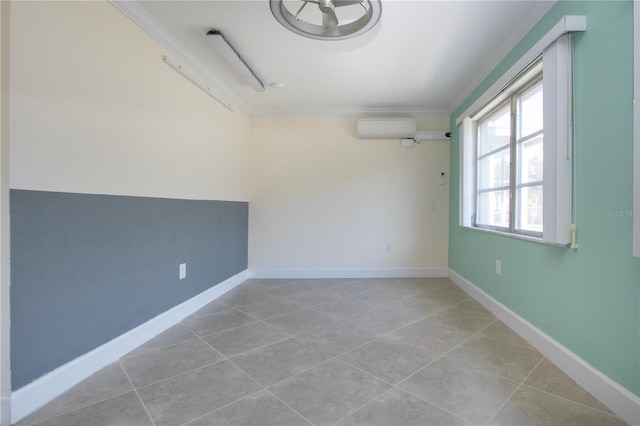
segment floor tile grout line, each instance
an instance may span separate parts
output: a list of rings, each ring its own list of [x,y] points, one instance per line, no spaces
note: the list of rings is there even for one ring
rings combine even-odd
[[[263,391],[265,389],[260,389],[258,390],[250,393],[242,397],[221,406],[211,411],[198,416],[179,424],[179,426],[184,426],[189,424],[190,423],[203,418],[216,412],[220,410],[236,403],[247,397],[259,392]]]
[[[150,386],[156,385],[156,384],[170,380],[183,375],[189,374],[202,369],[207,368],[225,361],[222,359],[216,360],[218,361],[208,363],[198,367],[176,374],[167,377],[141,386],[133,386],[137,390],[141,390]]]
[[[497,319],[485,327],[474,334],[473,334],[458,344],[452,347],[448,350],[443,353],[428,364],[401,381],[396,386],[400,385],[426,368],[437,361],[443,358],[472,339],[476,336],[483,332],[487,328],[499,320]],[[512,379],[504,377],[500,375],[487,371],[483,373],[489,374],[516,383],[518,383]],[[463,331],[464,330],[455,329],[459,331]]]
[[[266,388],[264,389],[268,392],[290,409],[292,410],[311,425],[315,426],[315,423],[308,419],[301,413],[283,400],[270,389]]]
[[[264,391],[268,391],[268,389],[263,386],[247,373],[236,365],[231,361],[227,359],[233,366],[237,368],[245,374],[252,380],[262,388],[260,389],[249,393],[235,400],[221,406],[211,411],[182,423],[180,426],[184,426],[196,420],[203,418],[216,412],[239,402],[248,397]]]
[[[215,347],[205,340],[205,337],[224,332],[229,331],[253,324],[261,323],[263,321],[257,321],[216,333],[213,333],[205,336],[195,335],[194,339],[157,349],[142,353],[139,355],[149,354],[150,352],[164,350],[171,347],[181,345],[196,340],[202,341],[209,347],[222,357],[228,360],[228,357],[217,349]],[[133,387],[137,388],[142,388],[185,374],[216,364],[224,360],[223,359],[200,366],[156,381],[151,383]],[[294,336],[287,335],[288,336],[276,341],[272,342],[253,349],[232,355],[232,357],[245,354],[292,338]],[[133,356],[125,358],[133,358]],[[119,362],[123,359],[121,358],[118,362]],[[124,366],[122,366],[123,370]]]
[[[310,367],[296,373],[292,375],[286,377],[274,383],[270,384],[267,386],[265,386],[265,388],[269,388],[273,386],[275,386],[287,380],[291,379],[307,372],[315,368],[319,367],[332,361],[336,359],[333,356],[329,358]]]
[[[149,350],[137,355],[140,355],[151,352],[156,350],[160,350],[165,349],[172,346],[176,346],[197,339],[195,338],[202,340],[202,336],[191,329],[184,324],[178,323],[186,330],[194,336],[194,339],[189,339],[181,342],[177,342],[173,344]],[[138,391],[138,387],[134,385],[130,377],[120,362],[122,360],[118,360],[119,365],[127,377],[133,389],[139,397]],[[76,409],[85,408],[99,402],[104,401],[120,395],[115,395],[105,399],[98,401],[91,404],[84,405]],[[234,306],[230,305],[227,305],[228,309],[224,309],[220,312],[223,312],[233,310],[237,311],[242,312]],[[217,363],[218,362],[213,362],[215,363],[208,364],[188,371],[194,371],[200,368],[204,368],[210,365]],[[158,381],[151,383],[139,387],[142,388],[160,382]],[[176,375],[169,377],[162,380],[167,380],[171,378],[178,376]],[[285,295],[282,297],[290,297],[290,295]],[[219,354],[225,358],[227,358],[223,354]],[[213,315],[219,312],[215,312],[210,315]],[[70,410],[66,412],[71,412],[75,410]],[[123,357],[120,359],[129,358],[127,357]],[[201,318],[209,315],[203,315]],[[184,372],[179,374],[184,374],[188,372]],[[217,353],[219,352],[213,348]]]
[[[484,330],[486,330],[486,328],[481,332],[473,335],[472,338],[477,339],[482,338],[490,340],[494,342],[499,342],[503,344],[509,345],[517,348],[524,349],[531,351],[534,351],[542,355],[535,347],[527,343],[528,346],[527,346],[516,344],[506,341],[506,339],[502,339],[489,336],[485,335],[481,335]]]
[[[467,421],[454,413],[429,401],[427,401],[399,387],[400,384],[441,358],[448,353],[472,338],[474,335],[470,336],[462,342],[452,348],[428,363],[407,377],[396,384],[391,383],[380,377],[359,367],[352,364],[338,357],[355,350],[372,342],[388,335],[400,329],[404,328],[404,326],[389,333],[378,336],[370,341],[348,351],[343,352],[339,355],[334,357],[337,361],[356,369],[368,375],[389,385],[390,385],[390,388],[378,396],[341,419],[337,423],[343,420],[376,400],[386,393],[394,389],[407,393],[415,397],[424,402],[432,405],[464,421]],[[412,347],[417,348],[416,346],[403,342],[402,342]]]
[[[218,350],[211,344],[205,340],[205,342],[219,353],[224,356],[228,358],[234,357],[247,354],[264,348],[268,346],[274,345],[290,339],[294,339],[298,336],[307,332],[300,333],[296,335],[293,335],[263,321],[259,321],[251,323],[245,325],[248,325],[262,323],[283,333],[287,336],[279,340],[275,341],[235,354],[228,357],[224,354]],[[199,339],[203,339],[214,334],[219,334],[217,333],[213,333],[208,335],[202,336],[198,336]],[[232,329],[224,330],[218,333],[229,331],[243,327],[244,326],[240,326]],[[309,332],[325,326],[325,325],[310,330]],[[309,343],[295,339],[302,343],[308,344]]]
[[[196,334],[197,337],[204,337],[204,338],[215,335],[215,334],[219,334],[235,330],[246,326],[253,325],[258,324],[256,323],[261,323],[271,328],[273,328],[283,333],[290,335],[290,334],[283,331],[270,324],[267,323],[266,320],[257,320],[252,322],[238,326],[223,330],[217,331],[213,333],[203,334],[205,335],[200,335]]]
[[[206,335],[206,336],[236,329],[252,324],[263,323],[280,331],[290,336],[290,337],[282,339],[277,342],[273,342],[251,350],[238,354],[233,355],[234,357],[239,355],[248,353],[292,338],[298,340],[296,341],[306,344],[310,344],[295,338],[307,332],[313,331],[340,321],[334,321],[316,328],[311,329],[295,335],[291,335],[291,334],[279,329],[276,327],[267,323],[266,320],[256,320],[256,321],[228,329]],[[390,334],[400,329],[425,319],[439,312],[446,310],[455,305],[453,304],[431,313],[411,323],[385,334],[377,336],[369,341],[348,351],[346,351],[332,358],[344,362],[337,357],[357,349],[382,337]],[[210,344],[204,340],[203,336],[197,333],[185,325],[180,323],[191,332],[197,336],[197,338],[201,340],[219,354],[225,359],[244,372],[254,381],[262,386],[259,382],[244,370],[239,367],[223,354],[218,351]],[[207,367],[218,363],[222,361],[222,360],[215,362],[178,374],[166,378],[140,387],[143,388],[163,381]],[[426,365],[415,373],[414,374],[430,365],[430,364],[448,353],[459,346],[497,321],[496,320],[461,343],[437,358],[430,363]],[[294,375],[286,378],[269,386],[275,385],[276,384],[321,365],[331,360],[331,359],[309,368]],[[247,314],[239,310],[234,307],[233,309],[248,316]],[[297,311],[282,314],[286,315]],[[135,385],[134,388],[137,392],[137,388]],[[455,329],[459,331],[463,331],[465,330]],[[302,308],[298,310],[299,311],[306,308]],[[378,378],[374,374],[373,377]],[[348,317],[347,319],[343,321],[348,321]],[[382,309],[380,306],[378,309]],[[222,312],[229,311],[227,310]],[[456,328],[452,327],[448,327],[451,328]]]
[[[309,307],[305,306],[304,306],[297,309],[276,315],[265,318],[261,318],[261,319],[251,315],[252,314],[244,312],[240,311],[250,317],[263,322],[289,314],[295,313],[305,309],[310,309]]]
[[[376,375],[346,361],[336,357],[335,356],[334,360],[347,366],[355,369],[379,381],[383,382],[391,387],[392,387],[396,386],[394,384]]]
[[[378,340],[385,337],[397,340],[400,344],[408,346],[412,348],[412,349],[416,349],[420,350],[424,352],[422,349],[412,345],[390,336],[385,335],[383,336],[379,336],[371,341],[364,345],[371,343],[376,340]],[[352,350],[346,351],[335,357],[342,362],[366,372],[367,371],[352,364],[347,361],[340,358],[338,358],[360,348],[365,345],[360,346]],[[379,379],[385,381],[393,386],[397,386],[395,384],[391,383],[380,377],[375,375],[374,373],[368,373]],[[423,369],[434,361],[433,359],[423,366],[419,368],[419,370]],[[403,379],[401,382],[405,380]]]
[[[461,342],[459,344],[455,345],[448,350],[444,352],[439,356],[429,363],[423,367],[396,384],[396,386],[399,386],[417,374],[437,361],[443,358],[454,350],[461,346],[472,338],[475,335],[472,335],[467,338]]]
[[[460,333],[470,334],[465,340],[475,336],[475,334],[446,325],[431,322],[430,324],[454,331]],[[428,317],[426,317],[405,326],[399,328],[387,334],[394,334],[404,329],[414,325],[418,323],[428,319]],[[420,347],[411,343],[403,342],[415,347],[418,348]],[[400,340],[402,338],[396,337]]]
[[[465,418],[460,415],[453,412],[444,407],[441,406],[434,402],[425,399],[419,396],[408,390],[401,388],[397,384],[394,388],[406,393],[420,400],[452,415],[464,422],[468,422],[476,426],[481,426],[481,424],[471,421]]]
[[[296,334],[287,333],[286,331],[279,329],[277,329],[281,331],[288,334],[289,335],[293,338],[295,338],[304,334],[321,329],[322,328],[338,323],[339,321],[331,319],[329,323],[323,324],[319,326],[308,329]],[[275,327],[277,326],[273,326],[271,327]]]
[[[389,385],[393,388],[392,384],[368,372],[350,364],[342,360],[335,356],[333,356],[327,360],[320,363],[309,368],[287,377],[277,382],[272,384],[265,388],[275,396],[289,407],[299,414],[306,420],[313,425],[316,425],[288,404],[280,399],[270,388],[279,385],[279,384],[303,374],[311,370],[322,366],[331,362],[336,362],[358,370],[367,375],[377,380]],[[338,422],[343,419],[342,417]]]
[[[107,401],[114,398],[122,396],[136,389],[129,380],[129,384],[133,387],[132,388],[105,398],[100,399],[93,402],[82,405],[76,408],[64,411],[58,414],[53,415],[37,421],[23,425],[24,426],[34,426],[39,424],[53,419],[94,405],[100,403]],[[72,391],[74,388],[90,378],[90,376],[75,385],[71,388],[59,395],[56,399],[61,397],[68,392]],[[43,408],[48,404],[45,404],[29,415],[34,414],[41,408]],[[127,378],[129,377],[124,370],[124,368],[120,365],[121,369]],[[119,364],[119,360],[114,362]]]
[[[361,296],[365,294],[366,293],[373,293],[376,291],[380,291],[381,289],[377,288],[379,289],[373,289],[358,293],[346,296],[346,298],[351,298],[357,300],[357,296]],[[412,297],[415,297],[422,293],[416,293],[414,294],[406,294],[401,296],[396,299],[392,300],[391,303],[393,303],[408,299]],[[364,299],[364,301],[368,301],[370,299]],[[379,296],[383,297],[386,295],[381,295]]]
[[[250,352],[291,339],[301,343],[313,345],[299,338],[304,334],[327,327],[340,322],[348,323],[359,315],[347,317],[339,321],[333,320],[314,328],[295,334],[286,332],[266,322],[268,320],[306,309],[322,313],[317,307],[332,302],[328,301],[313,304],[301,302],[302,308],[264,319],[255,318],[239,309],[250,305],[235,306],[229,305],[227,309],[198,317],[202,318],[224,312],[236,311],[256,320],[246,324],[207,334],[199,334],[188,327],[182,322],[177,323],[194,336],[194,338],[149,350],[130,357],[124,356],[117,361],[120,368],[124,373],[151,421],[155,424],[146,406],[140,396],[139,390],[160,382],[185,374],[209,367],[225,360],[242,372],[261,388],[234,401],[217,408],[209,413],[197,418],[200,418],[226,407],[263,390],[273,396],[308,422],[313,424],[300,413],[277,396],[270,388],[295,377],[333,361],[353,368],[391,386],[377,396],[340,419],[339,422],[347,418],[395,389],[408,394],[463,420],[468,421],[445,409],[400,387],[404,383],[411,378],[442,358],[450,358],[451,353],[470,341],[484,336],[483,333],[490,327],[500,322],[498,318],[488,324],[445,352],[440,354],[436,358],[407,377],[394,385],[379,377],[347,362],[338,358],[384,337],[396,339],[419,350],[420,346],[400,340],[394,333],[423,321],[434,315],[452,308],[457,310],[479,314],[487,315],[487,313],[458,306],[470,300],[467,294],[456,292],[443,288],[446,284],[427,289],[466,295],[465,299],[458,301],[407,324],[401,326],[383,334],[378,335],[360,345],[335,355],[331,354],[331,358],[317,364],[286,378],[267,387],[261,384],[251,375],[236,365],[230,358]],[[200,339],[223,358],[221,360],[139,387],[134,385],[122,362],[132,357],[177,346],[194,340]],[[247,351],[227,356],[219,351],[204,339],[208,336],[235,330],[258,322],[282,333],[284,337],[280,339]],[[517,393],[525,388],[534,390],[555,398],[604,414],[612,418],[619,418],[614,414],[544,390],[525,383],[546,358],[542,357],[521,382],[481,369],[476,370],[480,373],[495,376],[513,383],[517,385],[514,390],[491,417],[488,422],[492,422]],[[48,418],[28,425],[36,425],[66,414],[74,412],[129,393],[131,389],[124,392],[96,401]],[[349,301],[349,299],[360,300],[356,295],[376,291],[376,287],[346,296],[326,290],[321,292],[336,298],[336,300]],[[314,287],[308,291],[288,293],[280,296],[276,296],[268,293],[271,297],[268,301],[286,300],[293,297],[297,294],[307,293],[312,290],[320,292],[320,288]],[[362,300],[368,304],[372,305],[372,309],[365,312],[378,313],[383,312],[385,308],[384,304],[379,304],[374,300]],[[469,332],[453,326],[433,322],[433,324],[469,334]],[[485,336],[489,340],[496,342],[509,343],[506,339]],[[415,296],[408,295],[398,299],[394,299],[395,303]],[[359,327],[365,330],[370,330],[373,334],[376,328]],[[269,288],[275,288],[288,284],[283,283]],[[519,345],[514,346],[529,349]],[[322,346],[317,346],[319,351]],[[191,419],[188,423],[197,419]]]
[[[216,298],[206,304],[194,312],[190,314],[184,319],[191,318],[195,319],[217,314],[231,310],[233,310],[236,308],[234,306],[226,304],[223,302],[219,302],[219,298]],[[203,314],[198,315],[199,312],[211,304],[217,302],[227,305],[222,307],[218,307],[214,312]]]
[[[224,309],[220,311],[214,312],[204,315],[194,317],[193,315],[197,314],[198,311],[196,311],[181,320],[178,324],[182,324],[183,326],[187,328],[191,331],[195,333],[196,332],[192,330],[185,325],[184,322],[189,320],[193,320],[205,318],[216,315],[231,311],[235,311],[242,314],[247,315],[238,309],[234,305],[228,309]],[[201,309],[207,306],[206,305],[199,309]]]
[[[95,401],[91,403],[85,404],[76,408],[59,413],[34,422],[23,425],[24,426],[35,426],[42,423],[56,418],[61,416],[75,412],[79,410],[84,409],[103,402],[122,396],[135,390],[133,388],[128,390],[121,393],[115,394],[112,396],[100,399]],[[61,395],[60,396],[64,395],[64,393]]]
[[[124,373],[132,387],[138,399],[145,411],[153,426],[156,426],[156,424],[146,405],[142,399],[137,389],[128,373],[124,367],[121,363],[119,359],[118,361],[117,361]]]
[[[332,322],[348,322],[359,317],[359,316],[376,311],[377,310],[382,310],[387,309],[384,307],[375,307],[377,308],[363,313],[359,313],[347,316],[347,317],[340,320],[335,320]],[[389,332],[378,335],[380,337],[394,332],[400,329],[425,319],[430,316],[434,314],[443,310],[448,309],[448,307],[443,308],[437,311],[433,312],[410,323],[402,326]],[[357,327],[363,329],[368,329],[365,327]],[[320,311],[316,311],[314,312],[323,313]]]
[[[224,354],[218,350],[222,355],[229,359],[238,356],[240,356],[256,351],[272,345],[274,345],[293,338],[292,336],[287,336],[279,340],[275,341],[247,350],[243,352],[237,353],[232,355],[228,355]],[[207,342],[207,343],[215,349],[216,348],[212,344]]]
[[[170,347],[182,344],[198,339],[199,336],[192,331],[183,326],[182,326],[194,336],[192,338],[182,341],[159,347],[146,350],[142,352],[131,355],[129,354],[139,348],[137,348],[124,355],[119,358],[119,360],[129,359],[152,352],[169,348]],[[181,325],[179,323],[175,325]],[[157,337],[160,335],[156,336]],[[143,344],[138,347],[143,345]]]
[[[549,392],[532,385],[526,384],[523,380],[522,387],[523,387],[532,389],[553,397],[555,397],[564,401],[570,402],[592,410],[597,411],[601,413],[617,419],[621,419],[616,414],[611,412],[607,412],[602,410],[569,398]],[[542,362],[545,358],[543,356]]]
[[[346,350],[336,355],[332,354],[334,358],[339,359],[339,357],[361,348],[364,346],[369,344],[385,336],[376,336],[364,343],[351,349]]]
[[[124,361],[132,359],[140,356],[147,355],[152,354],[150,353],[157,352],[167,350],[167,349],[183,345],[198,340],[200,336],[194,335],[194,337],[190,339],[165,346],[152,349],[146,351],[141,353],[129,356],[123,356],[118,359],[118,361]]]
[[[237,329],[242,327],[260,322],[278,330],[292,337],[295,337],[310,331],[315,330],[330,325],[330,323],[296,334],[291,334],[268,323],[266,321],[306,309],[312,310],[317,313],[322,313],[324,312],[315,310],[311,307],[306,307],[269,318],[259,319],[252,317],[248,314],[237,309],[235,310],[256,320],[251,322],[223,330],[217,331],[213,333],[203,334],[198,333],[184,324],[183,325],[184,320],[179,323],[197,337],[204,337]],[[430,313],[425,316],[418,319],[411,323],[402,326],[387,333],[380,335],[381,336],[396,332],[402,328],[407,327],[454,306],[456,304],[452,304]],[[447,327],[460,331],[469,332],[452,326],[444,325]],[[332,323],[344,321],[348,321],[351,317],[341,320],[333,320]],[[355,317],[362,314],[356,314],[352,316]],[[198,318],[203,318],[209,315],[206,315]],[[317,306],[322,304],[314,305],[312,306]],[[215,315],[217,312],[210,315]]]
[[[426,320],[430,317],[436,314],[444,311],[452,307],[453,305],[448,306],[430,313],[425,316],[418,319],[414,321],[401,326],[389,332],[379,335],[377,337],[387,336],[396,332],[402,329],[416,324],[421,321]],[[452,329],[456,331],[463,332],[472,335],[469,337],[472,337],[484,330],[484,328],[480,331],[474,334],[466,330],[459,329],[449,325],[434,323],[434,325],[440,325],[444,327]],[[492,323],[487,326],[487,327],[495,322],[494,320]],[[415,345],[411,345],[415,347]]]
[[[430,316],[441,311],[437,311],[410,323],[401,326],[386,333],[381,334],[377,335],[371,339],[364,343],[355,347],[335,355],[336,358],[345,354],[356,350],[379,339],[383,337],[390,337],[398,340],[403,343],[418,349],[422,349],[415,345],[402,341],[398,338],[394,336],[390,336],[394,333],[402,329],[413,325],[428,318]],[[340,321],[335,321],[327,325],[293,336],[298,337],[308,332],[320,329],[320,328],[327,327],[333,324],[343,322],[348,322],[350,318]],[[368,331],[375,332],[374,330],[369,329],[365,327],[353,326],[356,328],[360,329],[364,331]],[[470,333],[469,332],[452,327],[444,325],[441,326],[452,329],[456,331],[462,331],[466,333]],[[476,336],[472,333],[463,343],[468,339],[474,336]]]
[[[264,322],[287,315],[295,313],[306,309],[309,310],[314,310],[310,307],[302,307],[302,308],[292,311],[288,312],[278,315],[260,320],[258,321],[264,321]]]
[[[248,394],[229,403],[219,407],[213,410],[198,417],[192,419],[182,424],[183,425],[193,421],[199,418],[206,416],[215,412],[221,409],[237,402],[249,396],[266,389],[265,386],[260,383],[254,378],[241,368],[238,366],[231,360],[223,354],[221,354],[224,359],[220,362],[228,362],[237,369],[242,372],[261,388],[255,392],[251,392]],[[215,350],[215,348],[201,337],[200,339],[206,344],[210,346],[211,348]]]
[[[542,356],[541,358],[526,376],[518,385],[509,396],[501,405],[487,422],[485,422],[485,425],[489,425],[506,405],[513,397],[535,370],[542,362],[545,359]]]
[[[296,338],[309,332],[315,331],[335,324],[342,321],[333,320],[328,323],[309,329],[297,334],[291,334],[270,324],[265,321],[258,321],[250,323],[240,326],[218,332],[205,335],[204,336],[196,335],[196,338],[203,339],[210,336],[241,328],[242,327],[254,324],[261,323],[285,334],[288,336],[279,340],[268,343],[255,348],[250,349],[246,351],[231,355],[233,357],[246,354],[281,342],[290,339],[295,339],[301,343],[308,344],[312,344]],[[382,336],[383,335],[379,335],[364,344],[368,343]],[[205,340],[208,345],[215,349],[215,347]],[[226,356],[219,351],[216,349],[221,355]],[[341,355],[349,351],[346,351],[339,354]],[[359,327],[364,331],[368,331]]]
[[[362,406],[348,415],[340,419],[338,422],[348,417],[381,397],[385,394],[395,389],[408,394],[426,403],[434,406],[462,420],[466,421],[468,420],[463,419],[458,415],[450,411],[431,402],[419,397],[408,391],[399,387],[399,385],[407,379],[402,380],[396,384],[393,384],[379,377],[374,374],[360,368],[346,361],[339,359],[336,360],[350,367],[354,368],[378,380],[390,385],[390,388],[385,391],[378,396]],[[432,363],[433,361],[418,370],[422,370]],[[414,374],[416,373],[412,373],[409,377]]]
[[[307,418],[281,399],[265,386],[243,369],[236,365],[233,361],[222,354],[228,362],[241,371],[262,388],[261,390],[265,390],[270,393],[288,407],[303,418],[303,419],[313,426],[315,424],[307,419]],[[249,395],[245,395],[242,399],[247,397]],[[205,343],[210,344],[206,340]],[[216,411],[223,407],[219,407]],[[255,393],[259,391],[253,392]],[[248,394],[250,395],[254,393]],[[192,419],[192,421],[196,419]],[[311,367],[314,368],[316,367]],[[309,370],[304,370],[307,371]],[[285,380],[287,379],[282,379]]]
[[[450,414],[465,421],[467,420],[452,412],[443,407],[441,407],[433,402],[424,399],[400,387],[400,385],[430,366],[431,365],[464,344],[475,336],[479,334],[492,324],[499,320],[496,320],[474,334],[472,334],[464,340],[450,348],[449,350],[444,352],[429,363],[408,376],[393,386],[393,387],[409,394]],[[440,311],[437,311],[409,325],[412,325],[429,317]],[[470,333],[467,331],[448,326],[444,326],[459,331],[463,331],[466,333]],[[475,424],[474,422],[470,422]]]
[[[469,300],[468,295],[464,295],[468,297],[465,299],[450,305],[438,311],[432,313],[415,321],[412,323],[404,325],[394,330],[379,336],[366,342],[359,346],[348,351],[343,352],[340,354],[336,355],[332,358],[340,362],[355,368],[384,382],[389,383],[384,380],[355,366],[353,366],[347,362],[340,359],[338,357],[344,354],[357,349],[360,347],[372,342],[384,336],[388,336],[401,329],[423,320],[431,315],[449,308],[454,307],[468,311],[484,314],[483,312],[477,312],[473,310],[461,308],[457,306],[462,303]],[[493,324],[497,322],[497,320],[494,320],[485,327],[475,333],[473,333],[466,339],[458,345],[455,346],[440,356],[436,360],[442,357],[452,351],[472,338],[477,337],[481,333],[487,328]],[[400,389],[395,385],[390,384],[391,386],[388,390],[379,395],[378,397],[373,399],[366,404],[351,412],[346,416],[339,420],[340,421],[358,411],[367,405],[379,398],[386,393],[394,389]],[[426,403],[436,406],[438,406],[428,401],[424,401],[422,398],[418,398]],[[457,328],[453,327],[448,327],[450,328],[469,333],[465,330],[461,330]],[[399,300],[404,300],[412,296],[409,296],[398,299]],[[286,378],[288,379],[283,379],[283,381],[291,378],[297,376],[296,375]],[[325,325],[318,328],[321,328],[327,326],[331,324],[327,324]],[[449,413],[457,417],[458,419],[459,417],[453,413]],[[299,336],[305,333],[301,333],[294,336]],[[314,305],[308,308],[312,309],[312,307],[320,305]],[[352,298],[353,295],[348,296],[348,298]],[[305,373],[303,372],[297,373],[299,374]],[[444,410],[445,412],[449,412],[448,410]],[[369,291],[376,291],[374,290],[366,290]],[[494,340],[499,340],[497,339],[491,339]],[[332,361],[328,360],[327,362]]]
[[[334,356],[336,358],[350,352],[358,349],[370,343],[383,337],[389,336],[394,333],[406,327],[408,327],[426,319],[435,314],[443,311],[455,305],[450,305],[437,311],[433,312],[410,323],[401,326],[389,332],[376,336],[368,341],[360,345]],[[316,328],[308,330],[304,332],[295,335],[291,335],[292,338],[296,338],[306,333],[326,327],[336,323],[343,322],[348,322],[350,318],[348,318],[341,321],[334,321]],[[486,327],[481,330],[470,336],[464,341],[461,344],[466,342],[469,339],[482,332],[487,327],[498,321],[496,320],[487,325]],[[452,329],[458,331],[469,333],[468,331],[459,329],[451,326],[445,325],[441,326]],[[415,348],[420,349],[419,347],[409,344],[411,343],[401,342]],[[356,327],[361,329],[366,332],[368,329],[360,327]],[[262,347],[277,343],[278,342],[274,342],[267,345],[263,345]],[[297,339],[299,342],[306,343],[304,341]],[[278,328],[273,326],[271,327]],[[252,350],[259,349],[257,348]],[[284,331],[279,329],[280,331]]]
[[[206,336],[220,332],[228,331],[259,322],[262,322],[259,320],[255,320],[250,322],[237,326],[211,333],[203,334],[198,333],[190,328],[186,325],[181,322],[181,324],[198,337]],[[247,314],[242,313],[245,315]],[[249,318],[253,319],[252,317]]]
[[[385,390],[380,394],[364,404],[355,409],[348,412],[348,414],[342,417],[337,421],[333,423],[335,425],[348,418],[366,407],[374,402],[380,398],[384,395],[395,389],[395,386],[391,385],[388,389]]]

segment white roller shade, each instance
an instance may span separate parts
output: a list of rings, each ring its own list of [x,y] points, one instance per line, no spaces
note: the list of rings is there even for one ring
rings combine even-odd
[[[544,156],[543,215],[544,219],[543,230],[543,240],[548,242],[562,244],[569,244],[571,240],[572,206],[572,127],[571,123],[572,101],[572,73],[571,34],[566,34],[558,39],[543,52],[544,106]]]

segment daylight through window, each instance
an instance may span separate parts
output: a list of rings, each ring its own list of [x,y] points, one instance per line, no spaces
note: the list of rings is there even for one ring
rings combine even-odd
[[[460,148],[460,226],[558,245],[568,246],[572,243],[573,215],[572,171],[573,167],[572,78],[572,31],[584,31],[586,24],[585,16],[565,16],[535,45],[456,119]]]
[[[477,181],[475,226],[542,237],[543,228],[543,88],[541,75],[536,71],[535,75],[526,74],[523,88],[514,90],[506,99],[496,107],[480,112],[477,124]],[[523,86],[521,79],[517,86]]]

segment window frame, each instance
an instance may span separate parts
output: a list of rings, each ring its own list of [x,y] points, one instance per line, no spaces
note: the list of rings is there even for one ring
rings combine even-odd
[[[572,82],[573,48],[571,33],[587,31],[587,18],[583,15],[565,15],[546,33],[541,36],[537,41],[480,95],[458,115],[455,121],[458,131],[459,153],[459,226],[470,229],[539,242],[545,244],[577,249],[578,245],[575,239],[577,226],[573,220],[573,161]],[[520,75],[541,54],[544,58],[544,126],[545,134],[543,150],[544,154],[543,238],[535,238],[524,235],[484,229],[472,226],[472,216],[475,211],[475,137],[476,123],[471,117],[473,113],[485,107],[491,100]]]
[[[640,1],[634,0],[633,5],[634,9],[634,103],[634,165],[633,188],[633,209],[632,213],[633,219],[632,255],[640,259]]]
[[[519,145],[544,134],[544,128],[523,137],[519,135],[519,103],[523,96],[532,89],[543,83],[543,62],[542,57],[538,57],[528,66],[494,98],[489,100],[485,107],[473,114],[476,154],[480,142],[479,129],[483,121],[488,119],[497,112],[508,106],[510,116],[509,143],[498,148],[481,155],[476,155],[475,166],[476,173],[474,201],[476,216],[480,193],[495,192],[508,190],[509,203],[507,227],[477,223],[477,215],[472,227],[508,234],[514,234],[538,239],[542,239],[543,233],[524,229],[518,226],[520,215],[518,192],[520,188],[544,185],[544,180],[520,184],[518,175],[520,162],[519,155]],[[480,161],[506,149],[509,149],[509,184],[504,186],[488,188],[479,188]]]

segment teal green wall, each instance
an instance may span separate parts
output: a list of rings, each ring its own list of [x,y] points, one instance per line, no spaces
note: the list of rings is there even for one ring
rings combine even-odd
[[[633,114],[632,99],[633,77],[633,5],[630,1],[560,1],[549,12],[496,68],[492,73],[452,115],[451,174],[451,191],[449,263],[451,268],[569,349],[597,369],[635,394],[640,396],[640,261],[632,256],[632,218],[629,213],[633,207]],[[575,77],[574,101],[575,105],[574,220],[578,227],[579,250],[561,248],[484,233],[459,227],[459,148],[455,119],[503,73],[563,16],[569,14],[587,15],[587,31],[574,36]],[[495,260],[502,260],[502,277],[495,274]],[[610,211],[627,212],[621,216],[612,216]]]

